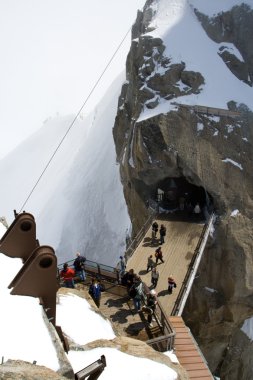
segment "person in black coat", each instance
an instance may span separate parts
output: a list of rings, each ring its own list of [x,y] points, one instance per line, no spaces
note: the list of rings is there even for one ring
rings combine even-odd
[[[162,223],[159,231],[160,235],[160,244],[163,244],[165,242],[164,239],[166,235],[166,228]]]
[[[85,281],[86,277],[86,275],[84,269],[84,264],[86,260],[86,258],[82,256],[80,256],[82,255],[78,252],[77,251],[76,258],[73,263],[75,271],[75,275],[80,278],[81,281]]]
[[[154,235],[156,235],[153,237],[156,237],[158,230],[158,224],[155,220],[152,225],[152,231],[154,231]]]

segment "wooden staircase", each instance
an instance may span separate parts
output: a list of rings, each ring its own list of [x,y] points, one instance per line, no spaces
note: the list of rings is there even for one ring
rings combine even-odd
[[[197,344],[192,335],[189,329],[185,324],[182,317],[176,316],[170,316],[169,320],[173,327],[176,333],[174,347],[176,355],[180,363],[186,370],[190,379],[203,380],[213,380],[213,377],[206,363],[204,358],[199,349]]]

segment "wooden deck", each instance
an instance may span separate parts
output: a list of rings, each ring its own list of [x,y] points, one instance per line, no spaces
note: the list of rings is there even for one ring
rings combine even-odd
[[[178,316],[170,316],[184,279],[204,226],[204,224],[185,218],[181,218],[165,215],[167,216],[161,216],[156,220],[160,227],[161,223],[165,225],[167,230],[165,241],[162,247],[164,263],[159,263],[157,267],[160,274],[158,284],[156,289],[159,301],[165,311],[176,334],[174,347],[176,355],[180,363],[187,371],[189,379],[204,380],[213,380],[213,377],[199,348],[190,331],[186,326],[182,318]],[[127,270],[133,269],[151,289],[151,273],[146,271],[148,257],[152,254],[155,261],[155,250],[159,245],[158,239],[155,245],[151,245],[151,226],[127,263]],[[172,295],[169,295],[167,289],[167,280],[169,275],[173,276],[178,286],[173,291]]]
[[[163,254],[164,263],[159,262],[157,268],[159,272],[159,281],[156,289],[159,299],[159,301],[166,312],[170,315],[186,274],[203,228],[204,224],[191,221],[187,218],[184,220],[177,220],[178,218],[167,216],[161,216],[156,220],[160,228],[161,222],[166,226],[167,232],[165,239],[165,243],[161,245]],[[155,261],[155,249],[160,245],[158,240],[153,246],[151,243],[151,226],[145,236],[136,249],[134,253],[129,259],[127,263],[127,270],[133,268],[135,272],[139,275],[145,283],[149,286],[151,285],[151,272],[146,272],[148,257],[152,254]],[[171,295],[168,294],[167,287],[167,280],[170,274],[172,275],[177,284],[177,288],[174,289]]]
[[[186,370],[190,379],[209,380],[213,380],[213,377],[198,347],[189,330],[186,326],[182,318],[178,316],[168,317],[176,333],[174,349],[177,357],[180,363]]]

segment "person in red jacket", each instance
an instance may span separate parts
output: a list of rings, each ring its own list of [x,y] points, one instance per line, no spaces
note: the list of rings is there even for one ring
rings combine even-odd
[[[63,267],[63,269],[60,273],[60,277],[63,279],[65,287],[70,288],[75,288],[74,283],[75,271],[73,269],[69,268],[67,263],[65,263]]]

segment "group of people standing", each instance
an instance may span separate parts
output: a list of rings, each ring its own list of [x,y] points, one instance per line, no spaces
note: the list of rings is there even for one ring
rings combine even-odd
[[[163,244],[165,241],[166,232],[166,228],[163,223],[162,225],[161,223],[160,230],[158,224],[155,220],[152,225],[152,235],[151,240],[152,244],[155,244],[157,241],[157,234],[159,230],[160,241],[159,239],[160,244]]]
[[[157,286],[159,278],[159,272],[156,265],[164,263],[162,248],[160,245],[155,251],[154,258],[153,260],[153,255],[148,256],[147,271],[151,270],[151,287],[148,287],[134,271],[134,269],[126,270],[126,262],[124,257],[120,256],[116,267],[121,285],[126,286],[130,297],[133,301],[136,311],[139,312],[142,308],[148,315],[148,322],[151,326],[152,318],[157,302],[157,295],[155,289]],[[75,288],[75,282],[82,281],[83,283],[86,279],[85,266],[86,258],[77,251],[76,257],[73,263],[73,268],[69,267],[68,263],[65,263],[60,273],[60,277],[67,288]],[[89,287],[89,293],[93,299],[98,308],[100,307],[101,292],[105,290],[104,286],[98,278],[92,278]],[[166,228],[162,223],[159,230],[158,222],[154,222],[152,226],[152,240],[157,238],[158,230],[160,235],[160,244],[164,244],[164,238],[166,235]],[[171,275],[168,278],[168,293],[171,294],[173,289],[177,285]]]
[[[162,250],[161,247],[158,247],[155,251],[155,262],[153,259],[153,255],[151,255],[148,257],[147,266],[147,273],[150,269],[151,271],[151,282],[153,287],[155,288],[157,285],[159,277],[159,272],[157,269],[158,261],[161,261],[161,263],[164,263]]]
[[[152,326],[152,321],[157,302],[157,295],[155,290],[153,289],[150,290],[148,286],[141,279],[137,274],[135,274],[133,269],[130,269],[123,277],[123,283],[127,287],[129,296],[133,301],[136,312],[142,311],[147,313],[147,320],[151,328]]]
[[[155,262],[153,259],[153,255],[148,256],[147,267],[147,273],[150,269],[151,271],[151,281],[153,288],[156,288],[158,282],[159,276],[159,272],[157,269],[158,262],[164,263],[162,248],[160,245],[155,251]],[[159,230],[160,236],[160,244],[164,244],[164,239],[166,235],[166,227],[162,224],[161,223],[160,230],[158,224],[155,220],[152,225],[152,244],[156,243],[156,239],[158,231]],[[172,276],[171,274],[168,278],[168,293],[172,295],[173,288],[177,286],[175,281]]]
[[[83,256],[78,252],[76,254],[76,259],[75,259],[73,264],[73,268],[69,267],[68,263],[63,264],[63,268],[60,273],[60,277],[63,282],[65,287],[70,288],[75,288],[75,281],[85,281],[86,279],[85,269],[84,265],[85,265],[86,258]]]
[[[162,250],[162,246],[160,246],[155,249],[154,258],[152,254],[148,256],[146,272],[151,271],[151,286],[149,287],[145,284],[137,274],[135,274],[133,268],[126,272],[126,266],[125,261],[121,256],[119,262],[117,266],[117,270],[121,273],[121,284],[127,287],[129,295],[133,300],[134,305],[137,312],[141,310],[141,305],[147,305],[151,291],[156,294],[155,289],[157,286],[160,274],[157,268],[159,263],[163,264],[165,262]],[[152,225],[152,242],[156,238],[159,230],[160,237],[160,243],[163,244],[164,242],[164,238],[166,235],[166,228],[162,223],[159,229],[159,224],[155,221]],[[172,294],[173,290],[177,285],[172,275],[169,275],[167,288],[168,294]]]

